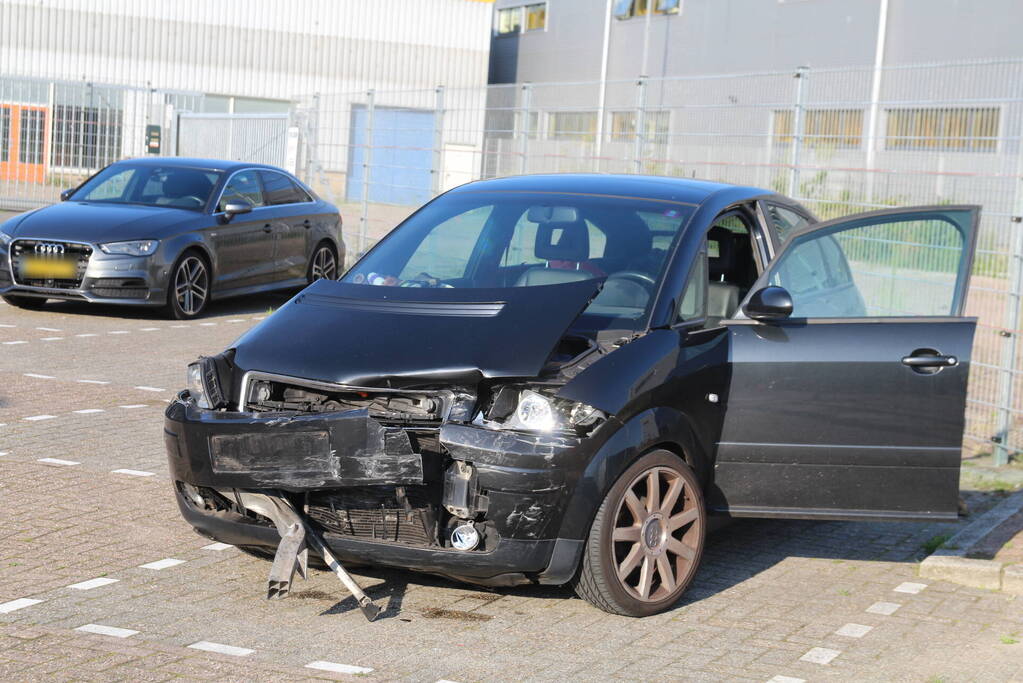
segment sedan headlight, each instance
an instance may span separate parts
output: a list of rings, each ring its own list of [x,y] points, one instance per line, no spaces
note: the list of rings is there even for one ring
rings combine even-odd
[[[208,357],[201,357],[198,361],[189,365],[187,369],[187,389],[200,408],[209,409],[220,407],[224,404],[224,400],[219,381],[216,365],[213,359]]]
[[[0,245],[4,245],[4,246],[8,245],[12,242],[14,238],[10,235],[9,235],[0,228]]]
[[[152,255],[156,250],[159,244],[159,240],[139,240],[135,241],[130,241],[106,243],[99,245],[100,249],[107,254],[116,255],[145,256]]]
[[[605,413],[589,405],[549,396],[533,389],[517,389],[506,385],[496,390],[490,409],[484,419],[484,424],[493,428],[543,432],[571,431],[582,432],[588,431],[607,418]]]

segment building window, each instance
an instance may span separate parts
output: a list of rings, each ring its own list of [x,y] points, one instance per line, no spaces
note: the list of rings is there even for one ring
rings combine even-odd
[[[854,149],[860,147],[863,133],[863,110],[852,109],[838,110],[811,109],[803,112],[802,145],[814,148],[829,148]],[[773,134],[775,144],[786,145],[793,143],[795,113],[791,110],[779,110],[774,112]]]
[[[496,34],[503,35],[517,33],[521,30],[522,8],[519,7],[499,9],[497,12],[497,22]]]
[[[546,30],[547,3],[539,3],[524,6],[525,18],[523,31]]]
[[[665,144],[669,142],[670,111],[647,111],[644,115],[644,141],[656,144]],[[610,137],[612,141],[634,141],[636,136],[638,114],[635,110],[612,112]]]
[[[546,29],[548,8],[546,2],[542,2],[507,8],[498,9],[496,15],[496,23],[495,34],[500,35],[507,35]]]
[[[550,114],[548,121],[548,138],[558,140],[573,140],[591,142],[596,140],[597,112],[554,112]]]
[[[939,108],[917,109],[887,109],[886,148],[892,150],[965,151],[972,152],[995,152],[997,147],[1000,113],[1000,108]]]
[[[10,137],[10,109],[4,107],[0,109],[0,162],[9,162]]]
[[[36,109],[21,109],[20,116],[19,149],[18,159],[19,163],[34,164],[43,164],[44,128],[44,111]]]
[[[54,110],[54,118],[52,138],[52,166],[90,169],[105,166],[121,157],[122,112],[115,109],[103,109],[72,105],[55,105]]]
[[[613,8],[613,15],[618,19],[627,19],[632,17],[645,16],[648,12],[648,8],[652,8],[653,14],[677,14],[680,8],[681,0],[615,0]]]

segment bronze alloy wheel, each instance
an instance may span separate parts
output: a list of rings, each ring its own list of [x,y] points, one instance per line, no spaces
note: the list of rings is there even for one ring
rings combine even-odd
[[[581,596],[606,611],[631,616],[644,616],[668,609],[677,601],[695,575],[702,553],[706,522],[706,512],[699,484],[691,469],[675,455],[667,451],[657,450],[645,455],[626,471],[610,490],[594,520],[576,587]]]
[[[310,264],[309,279],[310,282],[321,279],[326,279],[333,280],[337,279],[337,261],[332,248],[324,244],[318,247],[314,254]]]

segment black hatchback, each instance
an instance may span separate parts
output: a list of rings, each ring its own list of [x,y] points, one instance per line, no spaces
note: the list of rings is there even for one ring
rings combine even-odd
[[[668,178],[564,175],[520,177],[471,183],[436,198],[395,229],[338,282],[317,281],[223,352],[189,367],[189,387],[166,409],[166,438],[180,512],[202,534],[256,552],[275,554],[269,595],[282,598],[295,568],[304,569],[306,543],[343,577],[343,561],[405,567],[487,585],[572,583],[579,594],[603,610],[640,617],[671,607],[692,580],[700,561],[709,516],[871,520],[954,520],[974,319],[962,318],[979,210],[969,206],[899,208],[820,223],[799,204],[766,190]]]

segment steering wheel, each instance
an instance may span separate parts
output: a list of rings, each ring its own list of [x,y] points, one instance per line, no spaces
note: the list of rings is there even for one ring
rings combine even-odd
[[[176,200],[182,202],[189,201],[193,202],[196,207],[200,207],[204,204],[204,200],[196,196],[192,195],[187,195],[181,197]]]
[[[652,292],[656,285],[654,278],[647,274],[640,271],[629,270],[615,272],[609,275],[607,279],[618,278],[632,281],[639,284],[649,291]]]

